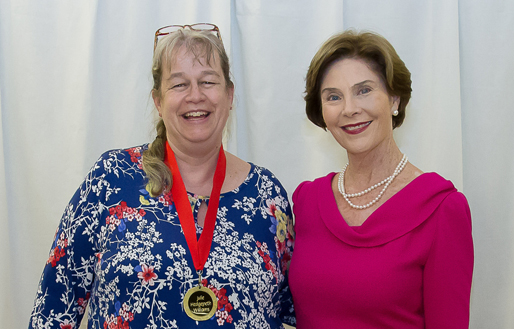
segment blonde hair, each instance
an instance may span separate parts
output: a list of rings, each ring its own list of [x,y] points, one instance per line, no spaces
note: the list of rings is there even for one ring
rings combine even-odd
[[[227,90],[233,87],[233,83],[230,77],[229,60],[222,43],[215,35],[209,32],[181,29],[162,38],[158,43],[154,53],[152,69],[153,81],[153,86],[152,93],[160,96],[163,70],[169,66],[175,58],[177,51],[183,46],[194,56],[196,61],[205,60],[207,65],[216,60],[215,54],[217,53],[225,80]],[[168,167],[164,162],[165,148],[167,137],[166,127],[163,120],[159,119],[156,125],[156,129],[157,135],[155,139],[143,153],[142,164],[147,180],[146,189],[153,198],[165,192],[169,191],[172,185],[172,175]]]

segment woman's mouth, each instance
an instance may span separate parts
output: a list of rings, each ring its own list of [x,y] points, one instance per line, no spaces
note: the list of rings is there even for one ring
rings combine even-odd
[[[369,121],[367,122],[358,123],[356,124],[346,125],[342,127],[343,131],[350,134],[358,134],[362,132],[367,129],[367,128],[371,123],[373,121]]]
[[[183,115],[184,118],[189,120],[190,119],[200,119],[209,116],[210,112],[204,111],[192,111]]]

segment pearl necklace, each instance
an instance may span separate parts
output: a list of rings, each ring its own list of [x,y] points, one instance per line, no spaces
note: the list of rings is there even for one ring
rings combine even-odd
[[[393,174],[382,181],[360,192],[356,193],[346,193],[344,186],[344,178],[345,172],[348,166],[348,162],[345,166],[339,175],[338,183],[338,187],[339,191],[350,206],[355,209],[365,209],[370,207],[378,201],[382,196],[395,177],[399,175],[406,165],[408,161],[406,155],[404,154],[400,162],[397,166]],[[356,205],[352,203],[349,199],[355,197],[359,197],[370,192],[375,189],[383,185],[384,186],[376,198],[370,202],[364,205]]]

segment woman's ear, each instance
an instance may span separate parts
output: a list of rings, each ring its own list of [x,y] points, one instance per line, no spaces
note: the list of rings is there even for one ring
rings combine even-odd
[[[234,86],[228,88],[228,94],[230,99],[230,103],[231,105],[230,110],[232,110],[232,107],[234,95]]]
[[[161,99],[159,93],[159,92],[154,89],[153,91],[152,89],[152,96],[155,106],[157,109],[160,117],[162,117],[161,106]]]
[[[400,100],[400,96],[392,96],[392,100],[393,102],[391,110],[391,113],[394,113],[392,112],[398,111]]]

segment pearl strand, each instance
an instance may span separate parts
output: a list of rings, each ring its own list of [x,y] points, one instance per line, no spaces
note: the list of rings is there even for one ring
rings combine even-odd
[[[339,176],[338,183],[339,190],[341,194],[345,195],[349,198],[358,197],[368,193],[386,183],[387,181],[392,180],[394,174],[388,177],[387,177],[382,181],[360,192],[347,194],[344,190],[344,185],[343,181],[344,177],[344,171],[345,172],[348,165],[347,163],[342,172],[343,174]],[[403,155],[402,159],[398,165],[395,170],[395,174],[397,172],[402,164],[402,162],[406,161],[406,157],[407,156]]]
[[[338,187],[339,191],[350,206],[355,209],[365,209],[370,207],[378,201],[382,196],[387,188],[391,183],[395,177],[399,175],[406,165],[408,161],[407,156],[404,154],[400,162],[397,166],[393,174],[382,181],[366,189],[361,192],[346,194],[344,187],[344,175],[347,168],[348,164],[344,167],[339,176],[338,183]],[[349,198],[361,196],[381,186],[384,185],[378,196],[370,202],[364,205],[356,205],[351,202]]]

